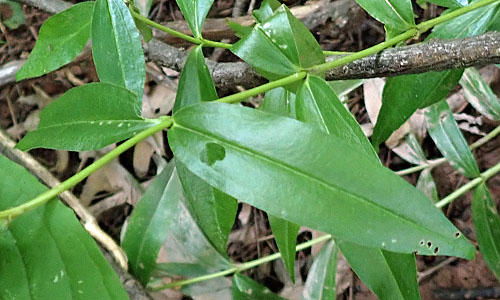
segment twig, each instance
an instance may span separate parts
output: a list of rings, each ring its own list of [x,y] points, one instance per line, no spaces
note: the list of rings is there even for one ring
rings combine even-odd
[[[455,290],[447,290],[439,289],[434,291],[434,295],[435,295],[437,299],[456,300],[463,300],[468,299],[466,300],[483,299],[500,299],[500,287],[491,287],[489,288],[463,289]]]
[[[419,272],[418,275],[418,283],[419,283],[428,277],[444,267],[458,260],[458,257],[451,257],[430,268],[422,272]]]
[[[1,66],[0,67],[0,87],[2,87],[7,84],[16,82],[15,76],[17,72],[25,62],[25,60],[16,60],[7,63]]]
[[[111,253],[116,261],[123,270],[127,270],[127,259],[125,254],[121,248],[114,242],[114,240],[101,229],[93,215],[88,212],[85,207],[82,206],[78,198],[76,198],[71,192],[67,191],[59,195],[61,199],[72,208],[81,220],[85,229]],[[15,148],[15,142],[10,139],[1,129],[0,131],[0,153],[10,159],[20,164],[46,185],[51,188],[59,185],[60,181],[56,178],[42,165],[37,161],[28,153]]]

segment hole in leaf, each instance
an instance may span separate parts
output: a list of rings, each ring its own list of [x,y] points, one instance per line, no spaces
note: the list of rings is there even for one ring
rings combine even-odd
[[[433,254],[438,254],[439,250],[438,246],[437,248],[436,246],[433,252],[435,253]]]
[[[425,241],[423,240],[421,240],[419,244],[422,246],[424,245]]]
[[[226,154],[225,149],[225,148],[220,145],[216,143],[208,143],[205,145],[205,149],[202,150],[200,154],[200,161],[210,166],[212,166],[215,162],[220,161],[224,159]]]
[[[458,238],[462,235],[461,234],[460,232],[456,232],[455,235],[456,238]]]
[[[417,250],[413,252],[415,253],[413,254],[418,255],[419,253],[419,251]]]
[[[431,241],[428,241],[427,243],[427,247],[430,248],[432,247],[432,245]]]

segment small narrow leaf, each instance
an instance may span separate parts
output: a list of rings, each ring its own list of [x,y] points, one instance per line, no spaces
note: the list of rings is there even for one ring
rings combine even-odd
[[[415,258],[414,254],[408,254],[396,253],[374,248],[365,247],[344,241],[337,241],[338,246],[344,255],[351,267],[365,284],[377,295],[379,299],[394,299],[419,300],[420,296],[417,281],[417,272]],[[388,243],[397,243],[395,238]],[[370,263],[365,262],[368,258]]]
[[[429,133],[436,145],[445,158],[449,161],[451,165],[463,175],[470,178],[480,177],[480,173],[474,158],[460,130],[446,101],[442,101],[430,107],[426,115],[429,121],[428,130]]]
[[[421,172],[416,185],[416,188],[425,194],[433,203],[437,203],[439,200],[437,189],[436,185],[432,176],[432,173],[430,168],[426,168]]]
[[[204,101],[211,101],[217,99],[218,97],[214,84],[207,66],[206,65],[202,50],[202,46],[196,46],[189,54],[185,64],[181,73],[181,76],[179,80],[178,91],[173,110],[175,112],[181,108]]]
[[[2,0],[0,3],[0,8],[2,9],[2,13],[0,16],[0,21],[6,26],[10,29],[16,29],[20,26],[26,24],[26,20],[24,14],[23,8],[19,3],[12,1],[6,0]]]
[[[275,10],[277,10],[281,5],[280,1],[274,0],[264,0],[258,10],[254,10],[253,13],[252,13],[257,22],[262,23],[264,22],[272,16]]]
[[[335,288],[336,284],[336,273],[338,257],[338,252],[337,247],[334,241],[331,240],[322,247],[320,252],[314,260],[314,262],[309,271],[305,285],[305,288],[302,297],[303,300],[336,300],[336,292]]]
[[[202,28],[209,11],[213,3],[213,0],[176,0],[176,1],[184,16],[193,34],[196,38],[200,38],[202,35]]]
[[[443,7],[452,8],[457,8],[461,7],[466,6],[470,3],[469,2],[468,0],[426,0],[426,2],[433,3]]]
[[[477,238],[480,250],[484,259],[490,268],[500,282],[500,219],[494,202],[485,184],[483,183],[476,188],[474,193],[472,205],[472,215]]]
[[[256,25],[250,34],[242,39],[232,46],[231,51],[248,63],[269,80],[275,80],[297,72],[304,68],[307,68],[324,62],[324,57],[321,48],[311,33],[290,11],[286,6],[282,6],[274,11],[273,15],[267,18],[265,22]]]
[[[342,104],[330,86],[321,78],[314,76],[309,76],[301,86],[297,92],[296,107],[296,113],[297,119],[314,126],[329,134],[346,141],[352,145],[355,145],[362,153],[378,162],[379,160],[377,155],[364,134],[358,123],[351,114]]]
[[[380,22],[392,28],[392,31],[403,32],[415,26],[414,15],[411,0],[356,0],[356,2],[372,16]]]
[[[269,222],[276,242],[283,261],[292,281],[295,282],[294,269],[296,250],[295,252],[297,238],[300,227],[301,226],[276,217],[268,215]]]
[[[383,247],[396,252],[450,255],[472,258],[476,249],[463,237],[455,238],[457,230],[445,216],[429,202],[427,198],[408,183],[373,159],[359,152],[357,148],[334,136],[325,133],[301,122],[248,108],[219,103],[202,103],[183,108],[173,116],[174,124],[169,131],[169,142],[177,159],[187,166],[189,170],[213,186],[230,195],[277,217],[331,234],[336,237],[371,247]],[[431,241],[432,248],[427,247],[423,242]],[[395,238],[398,243],[390,243]]]
[[[90,28],[94,3],[92,2],[83,2],[75,5],[66,10],[51,17],[44,23],[40,29],[38,40],[27,61],[15,76],[18,81],[26,78],[37,77],[55,70],[64,65],[72,61],[82,50],[90,37]]]
[[[267,288],[261,285],[257,282],[253,280],[248,277],[239,274],[233,275],[232,293],[232,300],[263,300],[261,299],[269,300],[285,300],[285,299],[273,293]]]
[[[429,72],[420,74],[406,75],[389,78],[386,83],[383,94],[383,101],[378,120],[375,126],[372,138],[372,142],[375,147],[389,138],[392,133],[405,123],[418,108],[424,108],[442,100],[458,83],[464,70],[449,70],[439,72]],[[469,12],[460,17],[438,25],[434,28],[427,40],[434,38],[445,39],[461,38],[481,34],[488,28],[492,20],[499,16],[499,4],[493,4]]]
[[[155,267],[159,251],[165,240],[168,231],[172,222],[175,218],[174,213],[179,201],[183,196],[183,192],[176,172],[174,163],[170,163],[155,179],[136,206],[131,216],[121,245],[127,254],[131,273],[145,286],[148,282]]]
[[[355,79],[353,80],[347,80],[329,81],[328,83],[340,100],[341,99],[342,99],[357,88],[364,84],[364,80],[360,79]]]
[[[140,104],[142,100],[145,77],[145,61],[140,36],[133,19],[125,3],[121,0],[96,0],[95,5],[92,22],[92,52],[95,65],[99,78],[102,82],[111,83],[128,89],[136,95],[136,101]]]
[[[258,107],[264,111],[280,115],[286,117],[295,118],[295,103],[296,95],[284,88],[280,87],[267,92],[266,92],[262,106]]]
[[[235,22],[229,21],[227,21],[227,25],[233,30],[235,36],[239,37],[237,38],[242,38],[250,34],[253,28],[252,26],[245,26]]]
[[[42,148],[61,149],[75,151],[95,150],[130,137],[143,130],[158,123],[154,120],[145,120],[140,117],[135,95],[129,91],[120,87],[105,83],[92,83],[69,90],[58,99],[44,108],[40,114],[40,123],[36,131],[30,132],[17,144],[17,148],[24,150],[35,148]]]
[[[93,240],[80,224],[72,211],[55,198],[46,204],[26,213],[12,221],[4,230],[0,230],[0,299],[52,299],[56,300],[77,299],[129,299],[118,277],[106,260]],[[23,168],[0,155],[0,175],[2,179],[0,191],[0,211],[23,204],[48,190]]]
[[[463,87],[465,96],[468,102],[479,112],[486,117],[492,120],[500,121],[500,103],[497,96],[483,79],[479,72],[474,68],[467,68],[465,71],[460,81],[461,86]]]

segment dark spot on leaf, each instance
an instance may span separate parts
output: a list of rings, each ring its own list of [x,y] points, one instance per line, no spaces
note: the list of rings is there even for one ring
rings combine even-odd
[[[439,250],[438,246],[437,248],[436,246],[433,252],[435,253],[433,254],[438,254]]]
[[[160,108],[156,108],[154,111],[155,114],[159,114],[161,111],[161,109]]]
[[[428,241],[427,243],[427,247],[430,248],[432,247],[432,245],[431,241]]]
[[[461,234],[460,232],[456,232],[455,235],[456,238],[459,238]]]
[[[423,241],[425,240],[421,240],[419,244],[422,246],[423,246],[425,242]]]
[[[225,149],[224,147],[216,143],[208,143],[205,145],[205,149],[200,153],[200,161],[210,166],[212,166],[215,162],[220,161],[224,159],[226,154]]]

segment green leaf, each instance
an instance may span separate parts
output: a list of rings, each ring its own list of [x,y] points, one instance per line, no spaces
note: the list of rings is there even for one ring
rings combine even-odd
[[[450,163],[457,170],[463,175],[470,178],[480,177],[480,173],[474,158],[460,130],[446,101],[442,101],[430,107],[426,115],[429,121],[428,124],[428,131],[435,144],[443,155]]]
[[[177,163],[177,169],[182,182],[187,200],[187,205],[194,219],[209,240],[221,255],[227,256],[226,251],[228,237],[233,225],[236,215],[238,207],[237,200],[222,192],[210,186],[203,180],[191,172],[181,163]]]
[[[184,16],[193,34],[197,38],[201,38],[202,34],[202,28],[209,11],[213,3],[213,0],[176,0],[176,1]]]
[[[440,72],[430,72],[419,74],[406,75],[389,78],[386,83],[384,88],[382,105],[377,122],[375,126],[372,138],[373,145],[377,146],[382,142],[388,139],[392,133],[405,123],[418,108],[424,108],[442,100],[458,83],[464,70],[448,70]],[[459,18],[455,18],[447,22],[437,25],[427,40],[434,38],[445,39],[461,38],[481,34],[489,27],[490,22],[498,16],[499,10],[498,4],[493,4],[488,6],[477,9],[463,15]]]
[[[184,107],[204,101],[211,101],[219,98],[218,97],[214,84],[207,66],[206,65],[202,50],[202,46],[196,46],[189,54],[185,64],[181,73],[181,76],[179,80],[178,91],[173,110],[174,112]]]
[[[92,22],[92,52],[95,65],[99,78],[102,82],[111,83],[128,89],[136,94],[136,101],[140,104],[142,101],[143,91],[145,80],[145,61],[140,36],[130,12],[125,4],[122,0],[96,0],[95,5]]]
[[[362,85],[363,85],[364,81],[363,79],[355,79],[353,80],[347,80],[329,81],[328,83],[340,100],[341,99],[345,97],[351,92]]]
[[[280,87],[269,91],[265,94],[263,102],[260,108],[265,111],[287,117],[295,118],[295,105],[296,95],[284,88]]]
[[[281,6],[264,22],[255,26],[251,33],[243,38],[231,47],[231,51],[248,63],[267,79],[274,80],[299,72],[301,69],[310,67],[324,62],[324,57],[320,46],[310,32],[289,10],[286,6]]]
[[[416,185],[416,188],[425,194],[433,203],[437,203],[439,200],[437,189],[436,185],[432,176],[432,171],[430,168],[426,168],[421,172]]]
[[[227,25],[232,29],[236,37],[242,38],[250,34],[253,28],[252,26],[245,26],[235,22],[229,21],[227,21]]]
[[[0,299],[52,299],[56,300],[77,299],[129,299],[117,276],[107,262],[94,241],[82,227],[72,211],[55,198],[47,203],[18,217],[10,223],[7,230],[0,231]],[[23,204],[47,190],[46,188],[24,169],[0,155],[0,177],[2,181],[0,191],[0,211]]]
[[[252,14],[258,23],[263,23],[273,15],[274,11],[278,9],[281,5],[280,1],[274,0],[264,0],[258,10],[254,10]]]
[[[261,285],[257,282],[243,275],[237,274],[233,276],[232,293],[232,300],[261,300],[263,299],[268,300],[285,300],[285,299],[273,293],[267,288]]]
[[[474,68],[467,68],[465,71],[460,81],[461,86],[463,87],[465,96],[468,102],[479,112],[486,117],[492,120],[500,121],[500,103],[497,96],[483,79],[479,72]]]
[[[495,205],[486,185],[483,183],[475,189],[472,205],[472,215],[476,234],[480,250],[484,259],[499,281],[500,279],[500,219]]]
[[[169,131],[169,142],[176,157],[194,173],[211,185],[232,196],[277,217],[331,234],[336,237],[371,247],[385,246],[389,250],[397,252],[450,255],[469,258],[474,256],[475,249],[464,237],[456,238],[457,230],[445,216],[429,202],[427,198],[408,183],[373,159],[359,152],[356,146],[347,143],[341,139],[323,132],[301,122],[248,108],[219,103],[202,103],[181,109],[173,116],[174,124]],[[431,249],[424,244],[431,241]]]
[[[344,255],[351,267],[365,284],[377,295],[379,299],[396,299],[415,300],[420,299],[419,291],[417,281],[417,272],[415,258],[414,254],[408,254],[396,253],[374,248],[365,247],[344,241],[337,241],[338,246]]]
[[[94,2],[84,2],[75,5],[66,10],[51,17],[43,24],[40,30],[38,40],[27,61],[20,70],[16,73],[16,80],[40,76],[49,73],[70,62],[81,52],[90,37],[90,27]]]
[[[296,250],[296,243],[300,225],[275,217],[271,215],[268,215],[268,219],[277,245],[285,266],[291,278],[292,282],[295,282],[294,266],[295,262]]]
[[[26,20],[24,16],[24,12],[20,4],[15,2],[6,0],[0,1],[0,6],[2,10],[2,14],[0,16],[0,20],[4,25],[13,30],[26,23]],[[3,16],[7,16],[7,18],[3,18]]]
[[[372,16],[380,22],[392,28],[392,31],[402,32],[410,29],[415,26],[414,15],[411,0],[356,0],[356,2]]]
[[[359,125],[352,115],[343,105],[327,82],[320,78],[315,76],[309,76],[300,87],[297,92],[296,105],[296,113],[297,119],[304,122],[312,125],[327,133],[347,142],[355,147],[366,156],[374,159],[374,161],[379,162],[378,157],[373,148],[370,144]]]
[[[305,285],[305,288],[302,297],[303,300],[336,300],[336,292],[335,288],[336,284],[336,273],[338,257],[338,251],[334,240],[330,240],[324,245],[316,258],[309,271]]]
[[[22,150],[28,150],[34,148],[42,148],[61,149],[75,151],[95,150],[130,137],[141,131],[157,124],[157,120],[145,120],[140,117],[135,95],[120,87],[105,83],[93,83],[70,89],[58,99],[43,109],[40,114],[40,122],[37,130],[30,132],[15,146]]]
[[[183,195],[182,187],[179,182],[174,163],[170,163],[155,179],[151,186],[148,188],[135,208],[131,216],[122,242],[122,246],[128,256],[131,274],[145,286],[148,282],[155,267],[159,251],[165,240],[167,232],[175,218],[174,211]]]
[[[433,3],[443,7],[452,8],[457,8],[465,6],[467,6],[469,1],[467,0],[426,0],[426,2]]]

